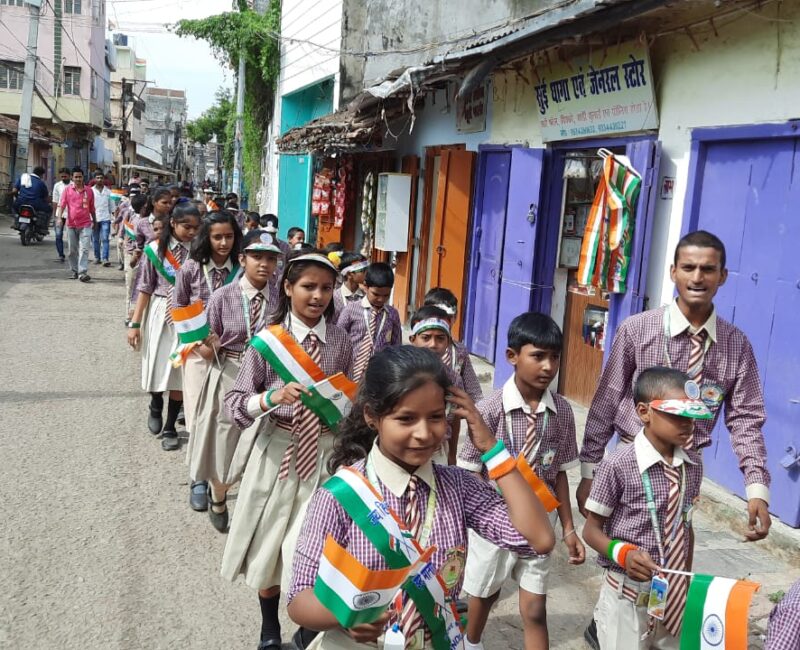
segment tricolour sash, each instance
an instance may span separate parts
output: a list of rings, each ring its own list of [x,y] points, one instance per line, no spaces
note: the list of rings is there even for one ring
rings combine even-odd
[[[153,241],[144,247],[144,251],[150,261],[157,272],[173,286],[175,282],[176,271],[181,268],[181,264],[169,249],[167,250],[163,260],[158,256],[158,241]]]
[[[301,384],[309,390],[310,395],[302,394],[300,399],[312,411],[331,429],[335,429],[341,419],[349,413],[356,393],[357,385],[341,373],[328,377],[308,354],[284,328],[278,325],[274,325],[262,330],[252,337],[250,343],[261,355],[285,383],[296,382]]]
[[[365,477],[351,468],[342,468],[324,484],[324,488],[328,489],[385,560],[390,569],[401,569],[412,567],[432,554],[434,547],[424,551],[383,498]],[[428,560],[413,571],[414,575],[406,580],[402,588],[414,603],[431,633],[434,650],[451,650],[463,647],[463,635],[454,603],[447,595],[447,586]]]

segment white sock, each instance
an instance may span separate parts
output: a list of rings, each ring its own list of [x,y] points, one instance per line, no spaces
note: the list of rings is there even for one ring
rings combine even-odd
[[[465,650],[484,650],[484,647],[481,641],[475,643],[471,642],[465,634],[464,640]]]

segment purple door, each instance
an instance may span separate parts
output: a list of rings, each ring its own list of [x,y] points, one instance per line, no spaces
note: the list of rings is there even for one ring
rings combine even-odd
[[[494,387],[501,387],[512,373],[511,367],[505,359],[508,327],[515,316],[531,309],[532,302],[537,223],[539,210],[543,155],[543,149],[514,148],[511,153],[511,166],[505,227],[505,243],[502,256],[502,281],[500,287],[500,301],[496,329]]]
[[[720,316],[731,321],[747,335],[753,346],[763,384],[768,418],[764,431],[768,452],[768,466],[773,478],[771,510],[792,526],[800,526],[800,465],[787,462],[788,468],[781,464],[782,459],[800,449],[800,338],[800,258],[797,254],[800,226],[796,215],[800,192],[796,169],[800,169],[800,155],[797,151],[798,139],[774,139],[761,140],[733,140],[702,144],[693,194],[690,198],[689,229],[705,229],[719,236],[727,246],[729,279],[716,296],[715,303]],[[705,455],[707,476],[740,495],[744,494],[743,480],[724,422],[721,418],[714,432],[714,442]]]
[[[472,353],[494,362],[503,247],[509,182],[509,172],[512,153],[508,150],[490,150],[481,152],[477,206],[475,212],[472,248],[473,252],[473,263],[470,275],[469,308],[471,325],[466,336],[467,344]]]

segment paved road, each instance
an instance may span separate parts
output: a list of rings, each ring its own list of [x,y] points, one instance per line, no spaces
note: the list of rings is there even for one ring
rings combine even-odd
[[[122,273],[91,266],[92,282],[86,285],[67,279],[67,268],[54,262],[52,237],[36,247],[22,248],[6,217],[0,217],[0,398],[0,459],[3,463],[0,514],[0,648],[38,650],[43,648],[110,649],[166,648],[255,649],[259,623],[256,595],[242,584],[231,585],[218,576],[224,538],[210,527],[204,514],[193,513],[187,506],[187,479],[182,453],[165,453],[145,428],[146,398],[139,389],[139,359],[124,346]],[[556,557],[548,609],[553,648],[582,649],[582,626],[590,615],[600,580],[592,559],[583,567],[569,568],[560,549]],[[729,533],[700,516],[697,561],[720,575],[741,576],[744,564],[766,583],[757,610],[762,618],[770,608],[765,595],[788,584],[797,572],[754,546],[745,548]],[[521,649],[521,634],[513,590],[500,603],[486,636],[487,649]]]

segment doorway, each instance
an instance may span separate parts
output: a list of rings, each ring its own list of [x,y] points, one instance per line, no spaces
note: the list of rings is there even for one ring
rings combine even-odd
[[[768,418],[763,431],[768,453],[768,468],[772,476],[770,509],[789,525],[800,528],[800,454],[800,432],[797,427],[800,415],[800,258],[797,254],[800,230],[797,208],[800,203],[800,139],[796,135],[796,124],[774,125],[694,130],[693,135],[693,152],[684,217],[684,233],[699,229],[708,230],[721,238],[727,249],[728,279],[715,298],[717,314],[742,329],[752,345],[762,380]],[[741,473],[721,417],[714,432],[712,447],[706,450],[706,470],[710,478],[743,497]]]

